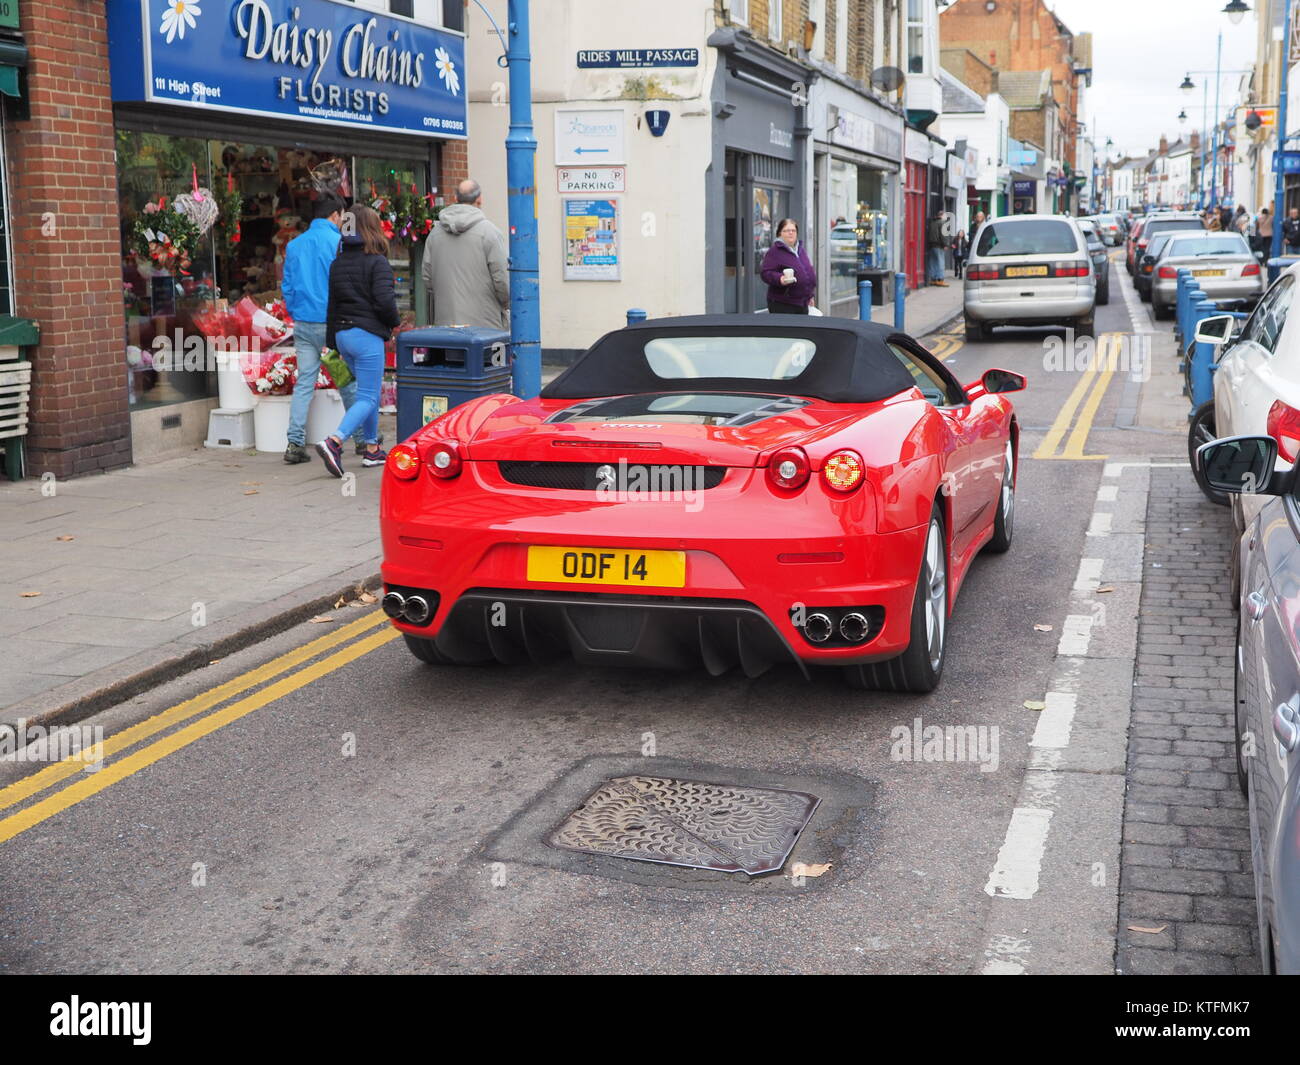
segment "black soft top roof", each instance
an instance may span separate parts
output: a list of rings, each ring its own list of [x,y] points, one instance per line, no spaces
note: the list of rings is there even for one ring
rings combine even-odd
[[[915,380],[886,344],[891,339],[903,340],[906,336],[889,327],[847,318],[735,314],[689,316],[649,320],[608,333],[597,341],[576,363],[541,390],[542,399],[579,399],[688,389],[699,392],[745,391],[749,393],[802,396],[837,403],[865,403],[887,398],[913,388]],[[708,336],[806,338],[817,345],[816,354],[798,376],[780,380],[739,377],[689,378],[663,378],[653,372],[643,349],[647,341],[657,338]]]

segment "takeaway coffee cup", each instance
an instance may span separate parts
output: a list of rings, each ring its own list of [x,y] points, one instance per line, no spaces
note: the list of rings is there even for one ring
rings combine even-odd
[[[793,268],[785,268],[783,271],[783,280],[790,282],[795,282],[795,273]]]

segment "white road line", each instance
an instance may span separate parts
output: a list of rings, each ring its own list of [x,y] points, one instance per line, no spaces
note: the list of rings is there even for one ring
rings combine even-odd
[[[1105,502],[1114,502],[1117,500],[1118,490],[1118,485],[1100,485],[1095,499],[1098,503]]]
[[[1066,617],[1063,626],[1063,631],[1058,644],[1057,655],[1063,657],[1082,657],[1087,654],[1094,618],[1089,614],[1073,614]]]
[[[1064,749],[1069,745],[1073,720],[1077,705],[1077,695],[1070,693],[1048,692],[1045,697],[1046,708],[1041,712],[1033,737],[1029,743],[1032,748]]]
[[[1005,840],[985,889],[990,896],[1028,900],[1033,898],[1039,888],[1039,874],[1053,811],[1043,809],[1017,808],[1013,812]]]
[[[1111,532],[1113,514],[1104,512],[1094,512],[1087,532],[1087,536],[1098,537],[1109,536]]]
[[[1073,587],[1073,592],[1088,593],[1096,591],[1100,584],[1100,578],[1105,559],[1091,558],[1082,558]]]

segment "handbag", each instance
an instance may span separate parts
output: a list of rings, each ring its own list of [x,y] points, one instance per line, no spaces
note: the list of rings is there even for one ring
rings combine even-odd
[[[336,388],[343,388],[355,380],[354,375],[339,352],[333,349],[326,348],[321,351],[321,364],[327,371]]]

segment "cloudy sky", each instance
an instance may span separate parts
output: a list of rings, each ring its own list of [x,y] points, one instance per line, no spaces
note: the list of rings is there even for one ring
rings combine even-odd
[[[1048,0],[1049,5],[1073,33],[1092,32],[1094,41],[1093,84],[1085,93],[1084,118],[1091,134],[1112,138],[1117,148],[1134,155],[1155,147],[1162,132],[1173,142],[1179,134],[1178,112],[1185,107],[1189,118],[1184,133],[1202,127],[1204,110],[1202,86],[1209,83],[1209,106],[1212,110],[1218,33],[1223,32],[1223,70],[1247,68],[1254,58],[1256,43],[1255,0],[1246,0],[1253,10],[1235,27],[1221,11],[1228,0]],[[1222,76],[1223,108],[1236,95],[1238,75]],[[1187,97],[1177,89],[1187,71],[1210,70],[1210,75],[1191,74],[1197,91]]]

